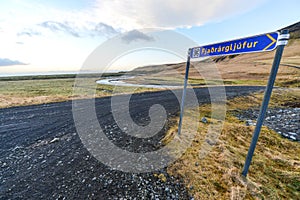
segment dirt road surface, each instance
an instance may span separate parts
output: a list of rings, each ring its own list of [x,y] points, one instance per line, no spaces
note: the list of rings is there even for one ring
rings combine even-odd
[[[0,109],[0,199],[129,199],[190,199],[187,189],[183,186],[181,181],[168,175],[165,169],[149,173],[129,173],[113,170],[96,160],[84,147],[76,130],[72,113],[72,101],[66,102]],[[100,98],[95,100],[97,118],[107,137],[119,146],[135,152],[152,151],[157,148],[157,144],[171,124],[167,122],[161,132],[151,138],[151,141],[145,139],[135,138],[127,135],[116,125],[111,114],[110,98]],[[160,104],[164,106],[169,118],[177,115],[179,110],[179,103],[173,93],[169,91],[161,91],[159,92],[145,93],[133,95],[130,102],[130,115],[137,124],[144,125],[149,123],[148,111],[153,104]],[[244,95],[264,89],[264,87],[248,86],[231,86],[226,88],[227,98]],[[194,90],[200,104],[209,102],[208,88],[199,88]],[[160,177],[155,176],[154,174],[160,175]]]

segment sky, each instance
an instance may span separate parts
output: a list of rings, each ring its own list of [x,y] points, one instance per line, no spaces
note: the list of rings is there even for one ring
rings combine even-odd
[[[169,30],[182,34],[198,44],[202,45],[274,31],[300,21],[299,0],[202,0],[69,0],[0,0],[0,76],[26,74],[41,74],[57,72],[61,73],[74,72],[80,70],[83,64],[90,54],[101,44],[119,34],[130,33],[130,39],[134,40],[134,37],[141,39],[147,39],[137,30],[151,28],[157,28]],[[145,50],[126,55],[112,64],[111,71],[127,70],[143,65],[184,61],[173,55],[149,50]]]

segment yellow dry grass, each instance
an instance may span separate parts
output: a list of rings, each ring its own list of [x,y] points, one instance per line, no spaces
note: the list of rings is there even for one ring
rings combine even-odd
[[[168,167],[168,173],[183,180],[189,192],[193,195],[195,199],[297,199],[300,195],[300,143],[291,141],[284,139],[278,134],[264,126],[261,133],[249,172],[247,179],[240,175],[241,173],[249,146],[254,128],[253,126],[247,126],[241,121],[232,115],[232,111],[236,111],[259,106],[262,98],[262,93],[245,97],[239,97],[228,102],[227,106],[228,111],[221,134],[215,133],[217,137],[215,144],[211,144],[207,139],[207,129],[213,124],[218,123],[218,120],[210,118],[210,105],[201,106],[199,120],[204,116],[208,117],[209,124],[201,123],[191,146],[180,159]],[[277,90],[273,96],[271,106],[277,106],[283,103],[291,102],[300,95],[300,91],[296,89],[287,91]],[[170,135],[176,135],[176,128],[172,128],[166,137],[170,140]],[[205,151],[205,157],[203,157],[203,151]]]

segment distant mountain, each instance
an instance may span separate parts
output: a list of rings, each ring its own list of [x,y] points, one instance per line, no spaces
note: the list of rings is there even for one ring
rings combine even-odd
[[[285,29],[289,29],[290,35],[291,35],[291,39],[299,39],[300,37],[300,22],[298,22],[289,26],[279,30],[279,31]]]

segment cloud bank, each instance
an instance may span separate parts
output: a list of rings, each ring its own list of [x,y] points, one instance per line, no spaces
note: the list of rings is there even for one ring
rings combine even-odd
[[[41,4],[28,3],[23,5],[23,9],[27,11],[28,18],[24,18],[18,12],[14,13],[14,17],[7,16],[7,19],[13,20],[15,24],[7,23],[8,27],[0,23],[6,30],[15,30],[18,26],[17,36],[30,37],[45,35],[52,33],[58,34],[62,33],[74,37],[91,37],[98,36],[111,37],[118,33],[137,29],[152,28],[160,28],[173,29],[185,27],[200,26],[209,22],[220,21],[227,18],[250,10],[267,0],[254,0],[250,1],[242,0],[166,0],[144,0],[140,1],[132,0],[94,0],[88,7],[82,8],[78,8],[78,10],[67,10],[56,8],[47,7]]]
[[[0,7],[1,14],[0,25],[0,42],[3,48],[0,49],[0,55],[4,58],[16,58],[30,62],[29,67],[47,66],[52,72],[56,66],[79,66],[85,58],[97,45],[119,33],[129,32],[122,40],[128,43],[142,40],[146,42],[155,42],[154,38],[148,36],[136,30],[151,28],[175,29],[183,27],[188,27],[200,26],[210,22],[222,21],[227,18],[232,17],[250,10],[269,0],[254,0],[250,1],[242,0],[143,0],[139,1],[133,0],[99,0],[81,1],[85,6],[73,6],[72,9],[61,6],[60,1],[53,1],[52,4],[45,4],[45,1],[24,0],[20,1],[8,1]],[[0,59],[0,66],[20,65],[24,65],[25,63],[8,59]]]
[[[173,29],[183,27],[199,26],[209,22],[217,20],[218,21],[247,11],[252,9],[265,1],[266,0],[254,0],[250,1],[242,0],[163,0],[165,1],[157,0],[145,0],[141,1],[129,0],[97,0],[95,6],[95,10],[99,18],[103,20],[104,23],[110,24],[128,30],[140,28],[164,28]]]
[[[0,58],[0,66],[6,66],[21,65],[28,65],[25,63],[21,62],[17,60],[13,60],[6,58]]]
[[[75,37],[79,37],[79,35],[78,31],[74,30],[68,23],[57,22],[53,21],[48,21],[44,22],[38,25],[40,26],[48,29],[54,32],[64,32],[71,35]]]
[[[129,43],[133,41],[142,40],[150,42],[150,41],[154,41],[154,38],[150,36],[148,36],[148,35],[137,30],[132,30],[134,31],[130,31],[127,33],[121,38],[124,42]]]

